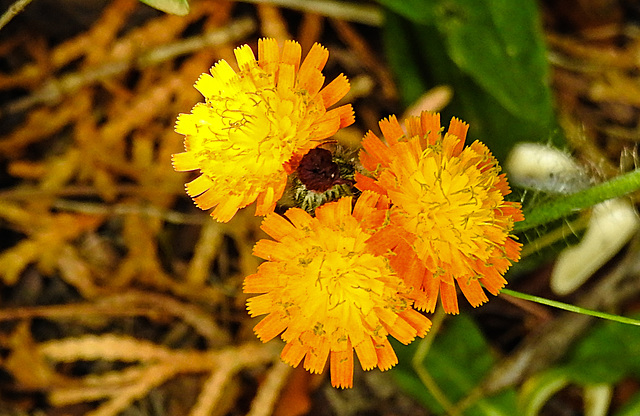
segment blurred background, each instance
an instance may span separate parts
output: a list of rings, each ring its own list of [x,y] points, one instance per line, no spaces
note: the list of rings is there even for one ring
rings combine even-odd
[[[188,15],[170,15],[135,0],[34,0],[0,30],[0,415],[441,415],[640,415],[640,328],[568,313],[503,295],[476,309],[464,305],[459,316],[447,316],[437,332],[406,347],[393,344],[401,362],[393,370],[362,372],[357,365],[353,390],[332,389],[327,374],[313,375],[279,362],[280,340],[261,345],[251,330],[257,321],[246,314],[242,282],[261,262],[250,253],[256,241],[264,236],[251,206],[223,225],[195,207],[183,190],[191,175],[173,172],[169,156],[183,150],[183,137],[173,131],[176,116],[203,99],[192,84],[220,58],[234,64],[233,48],[246,43],[256,50],[257,38],[296,39],[304,54],[318,41],[331,52],[324,73],[329,81],[342,72],[351,80],[351,90],[341,103],[353,103],[357,123],[335,135],[336,142],[356,150],[366,130],[377,132],[380,118],[440,110],[445,124],[454,115],[470,123],[469,139],[483,141],[518,180],[511,198],[529,207],[636,169],[640,128],[640,4],[632,0],[533,1],[481,0],[409,0],[347,1],[317,0],[191,1]],[[611,313],[639,316],[640,266],[636,195],[612,205],[575,215],[520,234],[524,259],[506,275],[511,289]],[[524,142],[536,143],[533,150],[516,146]],[[566,251],[585,237],[578,251]],[[2,0],[0,13],[14,3]]]

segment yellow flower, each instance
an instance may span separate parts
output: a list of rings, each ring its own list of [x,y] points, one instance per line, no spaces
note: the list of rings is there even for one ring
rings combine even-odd
[[[413,291],[411,295],[415,300],[415,308],[433,312],[439,293],[445,312],[455,314],[459,312],[455,280],[469,303],[475,307],[489,300],[481,286],[496,296],[506,283],[503,275],[512,263],[519,260],[520,247],[511,234],[515,222],[523,219],[520,204],[503,200],[510,191],[505,175],[500,173],[500,167],[485,145],[477,141],[464,148],[468,125],[455,118],[451,122],[447,133],[443,135],[439,115],[425,112],[420,116],[406,119],[407,135],[394,116],[379,123],[387,144],[370,132],[364,137],[361,158],[362,165],[373,174],[373,178],[357,175],[357,187],[362,190],[372,190],[388,196],[392,204],[388,224],[367,242],[376,253],[390,253],[391,265]]]
[[[190,114],[179,114],[176,125],[176,132],[185,135],[185,152],[173,155],[173,165],[176,171],[200,170],[201,175],[186,185],[187,192],[201,209],[206,210],[216,207],[211,214],[217,221],[228,222],[238,210],[257,200],[256,215],[265,215],[273,210],[285,187],[288,173],[294,171],[301,157],[340,129],[354,123],[352,105],[344,105],[331,110],[326,109],[339,101],[349,91],[349,82],[343,74],[323,88],[324,78],[321,72],[328,58],[328,50],[316,43],[301,64],[301,46],[295,41],[286,41],[281,51],[275,39],[259,39],[257,60],[248,44],[234,50],[239,69],[238,73],[223,59],[210,69],[211,75],[202,74],[194,86],[205,97],[205,102],[196,104]]]
[[[371,192],[366,192],[361,195],[352,211],[352,197],[346,197],[318,208],[315,219],[300,208],[289,209],[285,214],[288,220],[274,213],[267,215],[261,228],[277,241],[261,240],[255,245],[254,254],[269,261],[260,265],[258,272],[245,278],[244,293],[262,293],[248,300],[248,309],[251,316],[268,315],[253,329],[264,343],[280,334],[286,344],[280,357],[295,368],[304,357],[304,368],[313,373],[321,373],[329,357],[332,386],[344,388],[352,386],[354,349],[364,370],[369,370],[375,367],[385,371],[397,363],[397,358],[387,338],[389,334],[406,345],[417,336],[423,337],[432,323],[427,318],[412,308],[412,302],[406,295],[407,289],[400,278],[394,273],[385,257],[371,253],[365,243],[386,218],[388,204],[386,198]]]

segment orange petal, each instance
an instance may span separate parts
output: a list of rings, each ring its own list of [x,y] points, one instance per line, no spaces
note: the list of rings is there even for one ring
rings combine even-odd
[[[304,363],[304,368],[314,374],[321,374],[323,371],[330,352],[330,344],[325,337],[315,337],[317,338],[313,344],[309,349],[306,355]]]
[[[500,291],[508,282],[494,269],[489,269],[479,280],[490,293],[496,296]]]
[[[378,362],[378,358],[376,353],[376,349],[373,342],[370,337],[368,338],[354,347],[361,365],[362,369],[366,371],[370,370],[377,366]]]
[[[375,179],[368,177],[363,175],[356,171],[354,179],[356,180],[355,187],[363,192],[368,190],[376,193],[382,195],[386,195],[386,190],[379,185],[377,183]]]
[[[294,88],[295,80],[295,70],[293,65],[287,64],[281,64],[279,67],[277,83],[277,88],[282,97],[286,97],[287,93],[290,95],[294,95],[292,89]]]
[[[388,323],[383,321],[383,325],[385,329],[389,332],[389,334],[395,338],[400,342],[406,345],[415,339],[417,333],[416,329],[412,326],[406,321],[400,318],[396,318],[394,322]]]
[[[258,40],[258,63],[260,67],[264,67],[266,65],[271,63],[275,63],[280,61],[280,55],[278,43],[276,39],[270,38],[262,38]]]
[[[414,328],[416,329],[417,333],[416,335],[420,337],[424,337],[426,333],[427,333],[431,326],[431,321],[425,316],[413,308],[409,308],[399,313],[399,316],[410,324]]]
[[[460,140],[456,146],[452,155],[457,156],[462,152],[466,138],[467,133],[469,128],[468,124],[454,117],[450,121],[449,127],[447,133],[457,136]]]
[[[334,111],[338,114],[340,121],[339,127],[342,128],[349,126],[355,122],[355,117],[353,107],[349,104],[341,106],[329,111]]]
[[[353,385],[353,369],[354,365],[353,350],[349,340],[348,343],[348,349],[344,351],[332,351],[331,354],[330,363],[331,383],[333,387],[346,388],[351,388]]]
[[[504,248],[505,248],[506,257],[512,261],[518,261],[520,258],[520,252],[523,244],[517,242],[511,238],[507,238]]]
[[[287,179],[286,174],[282,174],[280,180],[277,184],[268,187],[263,192],[259,193],[256,199],[257,202],[256,207],[256,216],[263,216],[274,211],[277,202],[282,196],[286,187]]]
[[[382,142],[376,135],[369,131],[365,135],[361,143],[362,147],[371,158],[372,160],[367,162],[368,166],[364,165],[368,170],[373,171],[376,169],[378,164],[385,168],[389,167],[391,160],[389,154],[389,147]]]
[[[481,286],[477,279],[459,278],[461,279],[456,279],[461,290],[463,294],[470,304],[474,307],[479,306],[488,301],[488,299]]]
[[[251,317],[272,313],[274,310],[274,301],[273,297],[271,293],[267,293],[262,295],[253,297],[247,300],[247,309]]]
[[[280,241],[286,236],[291,235],[295,237],[300,237],[300,231],[294,227],[292,223],[285,218],[280,215],[274,213],[274,214],[267,215],[262,223],[260,228],[275,240]]]
[[[368,191],[364,191],[360,196],[356,202],[352,214],[354,218],[360,222],[373,212],[375,209],[376,203],[380,196],[374,192]]]
[[[263,319],[254,327],[254,331],[258,337],[262,342],[266,342],[272,339],[286,329],[288,325],[288,318],[287,318],[279,312],[272,312]]]
[[[299,43],[295,41],[290,40],[286,40],[283,47],[281,59],[282,63],[293,65],[296,73],[299,68],[301,57],[301,47]]]
[[[440,113],[425,112],[427,111],[421,113],[420,117],[423,134],[427,136],[425,145],[434,145],[440,137],[441,124],[440,121]]]
[[[392,347],[387,338],[383,338],[380,343],[375,346],[376,350],[376,354],[378,358],[378,368],[382,371],[388,370],[398,363],[397,357]]]
[[[391,146],[397,143],[405,134],[397,119],[395,115],[391,115],[388,119],[383,119],[379,122],[379,126],[382,133],[387,143]]]
[[[444,310],[447,313],[455,315],[459,313],[456,290],[455,285],[440,281],[440,287],[441,299]]]
[[[292,341],[287,343],[283,348],[281,355],[281,359],[286,363],[293,367],[297,367],[304,356],[308,352],[308,347],[302,344],[296,336]]]
[[[317,69],[309,67],[304,67],[299,70],[297,80],[296,87],[307,91],[311,97],[315,97],[321,89],[324,82],[325,78],[321,71]]]
[[[402,240],[400,235],[398,232],[399,228],[391,225],[383,228],[376,233],[365,242],[373,254],[378,255],[383,255],[397,246]]]
[[[348,80],[344,74],[341,74],[337,77],[320,91],[319,93],[323,100],[326,109],[336,103],[346,95],[350,88],[350,85]]]
[[[345,198],[339,199],[339,203],[335,203],[325,204],[316,209],[316,217],[321,223],[328,224],[338,224],[338,221],[342,218],[341,214],[344,210],[344,203],[340,204]],[[348,197],[349,201],[349,209],[350,211],[351,198],[352,197]],[[351,214],[349,212],[347,215]]]
[[[328,50],[321,45],[317,43],[315,43],[307,55],[300,67],[300,72],[304,72],[308,68],[314,68],[318,70],[322,70],[327,62],[329,54]]]
[[[317,119],[313,125],[313,132],[309,136],[308,140],[313,141],[318,141],[324,139],[333,135],[339,130],[341,121],[340,117],[340,113],[334,110],[332,110],[327,112],[321,117]]]
[[[258,241],[254,246],[253,250],[253,254],[258,257],[271,261],[285,261],[291,258],[291,248],[286,246],[287,245],[271,240],[264,239]]]
[[[407,137],[411,138],[415,136],[422,137],[424,133],[422,131],[421,121],[419,117],[410,117],[405,120],[405,127],[407,131]]]
[[[245,277],[243,284],[243,293],[266,293],[275,289],[279,286],[280,268],[277,262],[263,262],[258,267],[258,272]]]
[[[292,222],[294,226],[300,230],[307,228],[311,228],[311,224],[314,222],[314,218],[310,216],[307,212],[299,208],[291,208],[285,212],[285,216]]]
[[[244,195],[232,195],[220,200],[219,199],[219,203],[211,213],[211,216],[220,222],[226,222],[230,221],[239,209],[245,206],[244,202],[243,204]]]

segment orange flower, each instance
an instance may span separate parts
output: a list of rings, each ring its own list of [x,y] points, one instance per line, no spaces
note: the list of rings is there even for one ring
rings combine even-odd
[[[395,270],[413,290],[412,296],[415,300],[415,307],[421,310],[434,311],[439,293],[445,312],[456,314],[459,310],[454,280],[474,308],[489,300],[481,286],[496,296],[506,283],[503,275],[513,262],[518,261],[521,245],[510,235],[515,221],[523,220],[520,204],[503,200],[510,191],[505,175],[500,173],[500,167],[485,145],[477,141],[464,148],[468,125],[455,118],[451,122],[447,133],[443,135],[439,114],[425,113],[406,120],[407,135],[394,116],[379,123],[387,144],[370,132],[364,137],[361,163],[372,173],[373,178],[358,174],[356,187],[362,190],[372,190],[388,196],[392,204],[388,225],[376,233],[368,242],[374,252],[379,254],[391,252],[390,261]]]
[[[185,152],[173,155],[173,165],[176,171],[199,170],[200,175],[186,185],[187,192],[202,210],[214,208],[211,215],[220,222],[228,222],[238,210],[257,200],[256,215],[265,215],[274,210],[277,201],[283,194],[288,174],[295,170],[297,161],[311,149],[316,147],[342,127],[352,124],[354,120],[351,104],[327,110],[349,91],[349,82],[342,74],[322,89],[324,78],[321,72],[328,58],[328,50],[316,43],[301,65],[301,46],[295,41],[286,41],[281,52],[275,39],[259,39],[257,60],[248,44],[234,50],[240,72],[236,72],[224,59],[211,68],[211,75],[202,74],[194,86],[205,98],[205,102],[197,104],[189,114],[179,114],[175,131],[185,135]]]
[[[388,204],[386,198],[367,191],[361,195],[352,211],[352,197],[346,197],[318,208],[315,219],[300,208],[289,209],[285,214],[288,220],[274,213],[267,215],[261,228],[277,241],[261,240],[255,245],[254,254],[269,261],[260,265],[257,273],[245,278],[244,292],[262,294],[248,300],[248,309],[251,316],[268,315],[253,329],[264,343],[280,334],[286,343],[281,356],[284,361],[295,367],[304,359],[304,368],[313,373],[321,373],[329,359],[332,385],[343,388],[353,386],[354,349],[364,371],[377,367],[385,371],[397,363],[397,358],[387,338],[389,334],[406,345],[417,336],[424,336],[431,324],[427,318],[412,308],[412,302],[406,295],[407,289],[400,278],[394,273],[385,257],[371,253],[365,243],[386,218]]]

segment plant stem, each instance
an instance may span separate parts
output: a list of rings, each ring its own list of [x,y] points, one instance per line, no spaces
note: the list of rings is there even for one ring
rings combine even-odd
[[[555,301],[540,297],[506,289],[503,289],[501,293],[521,299],[530,301],[564,310],[581,314],[609,320],[625,324],[640,326],[640,321],[632,318],[600,312],[561,302]]]
[[[515,224],[514,228],[514,232],[520,232],[555,220],[610,199],[623,196],[640,189],[640,168],[633,171],[619,176],[608,181],[558,199],[531,209],[524,213],[525,220]]]
[[[29,4],[33,0],[18,0],[12,4],[0,17],[0,30],[8,23]]]

